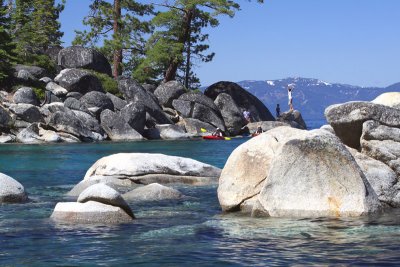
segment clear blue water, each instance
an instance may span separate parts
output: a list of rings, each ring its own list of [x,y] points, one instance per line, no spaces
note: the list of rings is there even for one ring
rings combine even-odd
[[[100,157],[120,152],[141,152],[160,153],[188,157],[222,167],[232,150],[247,139],[243,138],[229,141],[163,141],[120,143],[49,145],[0,145],[0,171],[18,179],[25,187],[31,198],[30,203],[0,206],[0,266],[17,266],[15,265],[42,266],[54,265],[71,266],[82,265],[131,266],[135,265],[148,266],[261,266],[288,265],[398,265],[400,258],[400,210],[394,210],[386,215],[336,219],[324,218],[286,219],[271,218],[257,219],[237,214],[222,214],[218,203],[215,186],[196,187],[182,186],[177,188],[192,198],[184,200],[131,205],[137,218],[133,223],[118,225],[72,225],[53,222],[49,217],[56,203],[69,200],[64,194],[82,179],[87,169]]]

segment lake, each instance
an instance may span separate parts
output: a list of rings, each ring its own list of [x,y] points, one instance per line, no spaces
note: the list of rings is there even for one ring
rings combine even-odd
[[[400,260],[399,248],[400,242],[400,209],[381,215],[352,218],[294,218],[252,218],[238,214],[223,214],[219,206],[216,191],[218,186],[174,186],[190,198],[174,201],[165,201],[131,205],[137,219],[128,224],[114,225],[73,225],[54,222],[49,218],[57,202],[72,200],[64,195],[84,177],[86,171],[98,158],[120,152],[138,152],[159,153],[193,158],[222,168],[231,152],[248,138],[235,138],[230,141],[152,141],[117,143],[64,144],[50,145],[0,145],[0,171],[15,178],[25,186],[31,201],[25,204],[0,205],[0,265],[21,265],[38,266],[51,265],[74,266],[78,265],[151,266],[247,266],[304,265],[397,265]]]

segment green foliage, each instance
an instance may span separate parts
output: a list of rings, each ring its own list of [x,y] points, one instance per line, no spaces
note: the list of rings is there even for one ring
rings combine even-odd
[[[83,24],[89,27],[89,30],[80,31],[76,31],[76,37],[72,44],[92,47],[96,47],[99,43],[104,43],[99,50],[108,58],[110,62],[114,62],[114,53],[121,50],[122,58],[117,62],[125,73],[131,73],[135,67],[139,64],[144,55],[145,35],[150,33],[152,29],[151,25],[148,21],[144,21],[143,16],[152,15],[152,5],[142,4],[132,0],[118,0],[121,10],[121,14],[116,21],[114,5],[104,0],[93,0],[90,6],[90,14],[84,19]]]
[[[121,94],[119,90],[118,89],[118,82],[114,79],[106,74],[101,73],[94,71],[89,71],[92,73],[99,79],[105,91],[118,96],[121,96]]]
[[[42,88],[32,88],[36,95],[40,100],[44,100],[45,98],[45,90]]]
[[[9,33],[10,29],[10,19],[7,11],[7,7],[4,4],[4,0],[0,0],[0,84],[6,80],[10,74],[11,67],[13,63],[16,59],[14,53],[13,55],[13,50],[15,47],[14,43],[13,43]]]

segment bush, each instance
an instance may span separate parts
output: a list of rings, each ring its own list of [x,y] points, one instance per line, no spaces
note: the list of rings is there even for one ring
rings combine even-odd
[[[118,82],[111,77],[106,74],[95,72],[97,71],[91,71],[100,81],[105,91],[107,92],[115,95],[121,97],[122,95],[118,89]]]

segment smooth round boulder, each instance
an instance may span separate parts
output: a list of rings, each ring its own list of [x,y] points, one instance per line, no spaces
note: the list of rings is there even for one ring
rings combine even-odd
[[[380,211],[381,205],[375,192],[351,154],[337,137],[323,130],[304,131],[294,136],[285,142],[274,157],[272,164],[258,199],[262,207],[273,217],[326,217],[359,216]]]
[[[152,201],[171,200],[175,200],[180,199],[184,196],[178,190],[158,184],[159,183],[154,183],[140,187],[128,192],[123,195],[124,199],[131,201],[139,202],[146,201]]]
[[[23,186],[17,181],[11,177],[2,173],[0,173],[0,203],[19,203],[27,201],[28,198]]]
[[[102,203],[108,205],[119,207],[125,211],[128,215],[134,218],[133,212],[129,206],[119,192],[107,185],[102,183],[98,183],[91,186],[84,190],[78,197],[77,202],[84,203],[90,201],[94,201]]]
[[[27,104],[31,104],[37,106],[41,105],[40,104],[40,102],[33,89],[29,87],[24,87],[20,88],[14,93],[13,100],[15,104],[22,103]]]
[[[112,76],[111,67],[106,57],[96,50],[91,48],[87,48],[79,46],[72,46],[63,49],[59,51],[58,56],[58,65],[64,68],[80,68],[93,70],[102,73]]]
[[[89,201],[84,203],[74,202],[63,202],[57,203],[51,216],[53,220],[64,223],[87,223],[106,224],[127,223],[131,222],[133,218],[127,214],[124,210],[119,207],[104,204],[99,202],[93,201]]]
[[[154,94],[157,98],[161,106],[168,107],[172,108],[172,102],[173,100],[178,98],[179,97],[187,91],[186,89],[180,82],[176,81],[168,81],[170,82],[163,83],[157,87],[157,88],[154,92]]]
[[[386,106],[395,108],[400,109],[400,92],[388,92],[380,95],[373,100],[372,99],[372,103],[377,104],[385,105]]]

